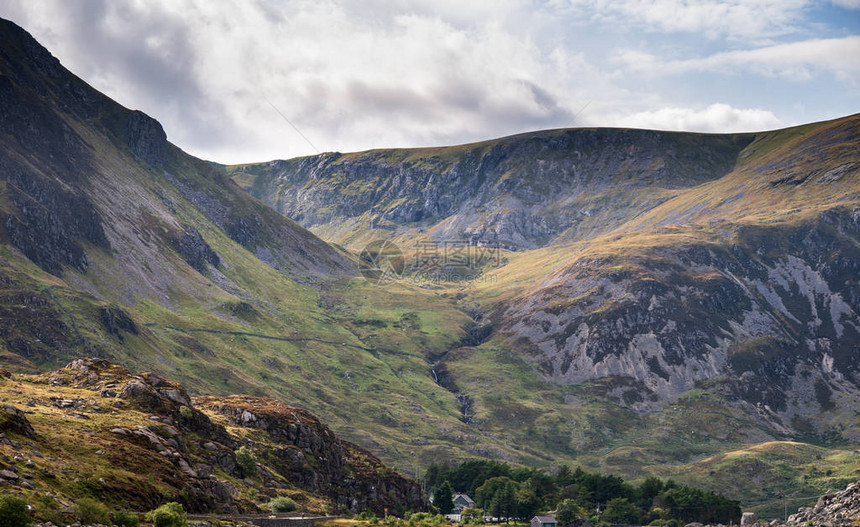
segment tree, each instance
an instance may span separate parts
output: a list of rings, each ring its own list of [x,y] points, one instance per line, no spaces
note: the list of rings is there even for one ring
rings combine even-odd
[[[454,507],[453,500],[453,496],[454,492],[450,482],[446,480],[435,489],[433,504],[438,509],[441,514],[450,514]]]
[[[642,482],[637,490],[637,504],[641,507],[647,509],[651,507],[654,499],[663,489],[663,483],[658,477],[651,476]]]
[[[527,482],[528,487],[534,490],[537,495],[542,497],[549,503],[554,503],[556,500],[557,487],[556,487],[554,479],[544,474],[539,473],[532,476]]]
[[[448,475],[451,471],[451,467],[440,465],[432,462],[425,473],[424,481],[427,488],[434,488],[441,484],[441,482],[447,479],[450,480]]]
[[[515,516],[521,519],[528,519],[534,516],[537,511],[541,508],[541,499],[531,488],[520,488],[516,493],[516,498],[517,508]]]
[[[33,521],[29,514],[26,501],[20,497],[8,495],[0,496],[0,525],[11,527],[26,527],[32,524]]]
[[[273,513],[285,513],[295,511],[297,507],[296,502],[291,498],[284,496],[278,496],[268,502],[267,506]]]
[[[77,501],[76,506],[78,516],[82,524],[105,524],[109,523],[109,511],[107,507],[97,500],[90,498],[82,498]]]
[[[516,493],[519,487],[516,483],[512,481],[498,490],[494,499],[499,501],[500,505],[500,517],[505,517],[509,523],[511,518],[517,515],[517,508]]]
[[[557,504],[555,517],[558,521],[561,527],[569,526],[584,516],[584,511],[574,500],[566,499]]]
[[[257,459],[255,455],[251,450],[244,446],[241,446],[236,452],[236,463],[240,470],[243,477],[250,477],[256,474],[257,465]]]
[[[156,527],[187,527],[187,516],[181,504],[174,502],[169,502],[147,513],[145,517],[146,521],[152,523]]]
[[[613,498],[607,504],[606,508],[600,517],[601,521],[612,523],[628,524],[639,523],[643,516],[643,511],[637,507],[626,498]]]
[[[487,480],[475,490],[474,498],[478,506],[486,509],[490,507],[490,502],[499,490],[506,486],[511,485],[516,486],[515,493],[519,487],[517,483],[508,477],[502,476],[498,477],[494,477]]]
[[[138,527],[140,522],[138,517],[136,513],[125,511],[117,511],[113,513],[113,517],[112,524],[121,527]]]
[[[477,508],[467,508],[469,507],[463,509],[461,513],[461,522],[464,524],[471,523],[476,524],[480,524],[484,523],[484,510]]]
[[[558,495],[561,501],[568,499],[572,500],[580,505],[584,505],[592,501],[592,493],[582,485],[578,483],[575,483],[565,486],[559,490]]]
[[[494,484],[488,487],[494,491],[492,497],[489,501],[488,510],[491,516],[498,518],[506,518],[509,522],[511,518],[517,516],[518,506],[516,494],[519,489],[518,484],[508,478],[493,478]],[[485,488],[485,495],[487,490]]]

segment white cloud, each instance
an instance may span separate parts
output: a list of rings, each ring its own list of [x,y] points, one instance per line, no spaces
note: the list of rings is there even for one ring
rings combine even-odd
[[[639,112],[628,116],[618,117],[616,122],[618,126],[667,130],[709,132],[741,132],[758,131],[776,128],[782,125],[781,121],[770,111],[758,109],[738,109],[726,104],[716,103],[698,110],[692,108],[678,107],[666,107],[651,111]]]
[[[848,9],[860,9],[860,0],[832,0],[832,4]]]
[[[536,4],[531,0],[369,0],[358,3],[344,0],[172,0],[132,1],[90,0],[86,2],[9,0],[0,4],[0,16],[9,16],[30,31],[74,72],[122,104],[145,111],[162,122],[170,140],[196,155],[224,162],[255,161],[314,153],[312,149],[270,105],[274,105],[321,150],[349,151],[380,147],[440,145],[478,140],[542,128],[623,124],[717,131],[775,125],[781,94],[766,94],[773,107],[745,111],[708,103],[717,100],[742,108],[748,92],[763,100],[754,83],[760,75],[832,81],[831,72],[850,88],[857,85],[860,36],[772,44],[772,39],[794,38],[807,0],[557,0]],[[858,89],[849,92],[827,117],[838,115],[846,107],[856,107]],[[704,85],[700,80],[719,73],[729,93]],[[698,85],[686,86],[689,73],[696,73]],[[679,53],[702,57],[678,60]],[[790,103],[804,99],[793,92]]]
[[[804,8],[810,4],[810,0],[600,0],[570,0],[571,5],[592,16],[611,24],[643,27],[651,31],[696,33],[711,39],[722,38],[749,40],[760,40],[795,32]],[[854,0],[839,0],[847,3]]]
[[[769,46],[748,50],[723,52],[700,58],[664,61],[653,55],[636,50],[622,50],[615,54],[615,60],[623,64],[628,70],[653,75],[679,74],[693,71],[733,73],[744,71],[766,76],[777,76],[797,80],[807,80],[813,77],[817,71],[828,71],[846,80],[857,79],[860,73],[860,35],[841,38],[809,40]]]
[[[56,17],[56,11],[73,10],[64,3],[22,3],[30,29],[59,55],[64,64],[122,103],[142,109],[162,121],[171,139],[194,153],[223,160],[247,160],[305,154],[313,151],[269,105],[274,105],[320,149],[341,151],[374,147],[447,143],[518,132],[523,130],[574,124],[568,97],[577,91],[559,82],[567,73],[558,69],[578,60],[580,73],[589,67],[583,59],[546,56],[527,36],[507,32],[496,19],[478,17],[470,24],[458,25],[424,10],[352,16],[348,6],[331,0],[286,2],[280,4],[196,1],[181,3],[166,0],[143,3],[92,2],[66,17]],[[453,1],[439,8],[450,12]],[[488,12],[484,9],[472,8],[479,16]]]

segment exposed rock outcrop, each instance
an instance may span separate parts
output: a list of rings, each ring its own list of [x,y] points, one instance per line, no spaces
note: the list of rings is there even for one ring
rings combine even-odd
[[[216,267],[220,264],[220,259],[218,255],[206,242],[200,234],[198,230],[193,227],[188,226],[175,237],[173,244],[175,249],[190,266],[201,273],[205,273],[207,269],[207,264]]]
[[[791,526],[826,527],[852,527],[860,524],[860,481],[848,485],[846,489],[840,492],[829,492],[821,497],[814,506],[799,509],[797,513],[789,516],[786,525]]]
[[[122,331],[135,335],[139,333],[139,329],[133,319],[123,310],[117,307],[104,307],[99,310],[100,320],[107,331],[112,335],[123,341]]]
[[[8,432],[30,438],[35,438],[35,433],[24,412],[13,406],[8,404],[2,404],[0,407],[0,432]]]
[[[427,505],[416,482],[405,478],[387,468],[372,454],[356,445],[339,439],[332,431],[306,410],[269,399],[238,395],[227,397],[203,397],[197,399],[198,407],[226,416],[235,425],[263,430],[276,446],[268,452],[267,465],[275,472],[292,482],[302,482],[302,486],[331,497],[340,508],[356,511],[368,509],[377,511],[390,510],[424,510]]]
[[[640,130],[576,129],[538,132],[445,149],[419,150],[377,150],[355,154],[326,154],[238,168],[257,177],[248,191],[308,228],[325,227],[336,241],[348,240],[350,232],[361,228],[430,230],[431,237],[440,241],[468,240],[475,243],[498,244],[517,250],[543,246],[559,238],[577,238],[589,233],[604,231],[667,199],[656,194],[633,205],[627,193],[631,187],[681,188],[717,178],[730,171],[740,150],[751,141],[752,135],[720,136],[697,136]]]
[[[126,129],[128,146],[136,155],[151,166],[161,168],[164,164],[167,154],[168,144],[165,132],[159,122],[140,111],[132,111],[129,116]]]
[[[833,209],[815,221],[787,232],[785,228],[741,230],[731,246],[692,245],[655,250],[649,257],[629,258],[580,259],[566,267],[561,267],[497,315],[501,331],[515,341],[545,380],[567,385],[614,377],[616,386],[607,395],[640,410],[656,409],[708,379],[724,378],[737,399],[760,407],[782,432],[781,423],[813,423],[823,433],[825,413],[837,408],[860,405],[860,305],[857,301],[858,230],[856,224],[857,210]],[[850,440],[859,440],[850,426],[845,428]]]
[[[330,502],[335,509],[354,512],[369,510],[382,514],[387,507],[390,511],[421,510],[427,507],[417,483],[389,469],[370,453],[339,438],[308,411],[270,399],[239,395],[224,397],[202,397],[194,401],[182,385],[151,373],[137,374],[103,359],[80,358],[45,377],[49,385],[79,388],[93,393],[93,398],[51,399],[50,405],[83,419],[104,401],[116,401],[113,407],[148,414],[147,425],[123,423],[119,417],[103,431],[110,436],[111,451],[104,453],[115,466],[131,471],[151,473],[151,478],[176,491],[178,499],[192,512],[257,512],[260,507],[240,497],[235,481],[264,497],[273,497],[286,488],[298,488]],[[36,438],[23,413],[12,407],[2,406],[0,410],[0,430]],[[129,500],[145,509],[157,506],[164,497],[162,491],[147,487]],[[236,455],[241,446],[256,456],[256,469],[249,474]],[[129,491],[106,480],[99,491],[115,500]],[[234,426],[259,430],[265,436],[237,434],[230,431]],[[228,476],[234,482],[215,475],[216,470]]]

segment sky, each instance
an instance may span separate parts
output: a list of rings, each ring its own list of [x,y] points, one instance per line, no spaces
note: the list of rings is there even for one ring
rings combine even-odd
[[[540,129],[591,126],[633,127],[706,132],[758,131],[823,120],[860,112],[860,0],[363,0],[3,0],[0,15],[24,27],[74,73],[125,106],[143,111],[161,121],[171,142],[199,157],[228,164],[288,158],[321,152],[460,144]]]

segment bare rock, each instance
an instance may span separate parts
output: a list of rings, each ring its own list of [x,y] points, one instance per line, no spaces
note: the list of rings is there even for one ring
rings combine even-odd
[[[757,523],[757,519],[755,513],[749,512],[745,512],[742,516],[740,524],[742,527],[747,526],[751,526]]]
[[[36,435],[24,412],[8,404],[0,405],[0,432],[8,432],[21,435],[33,439]]]

